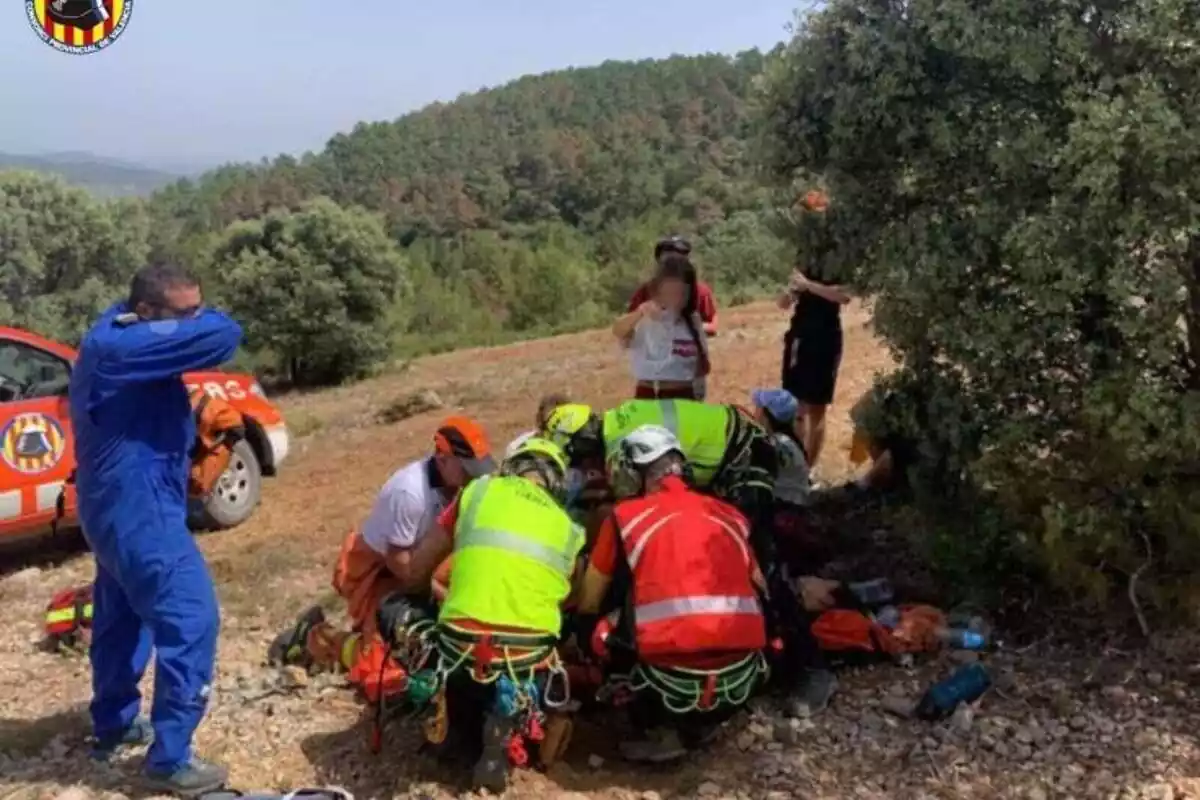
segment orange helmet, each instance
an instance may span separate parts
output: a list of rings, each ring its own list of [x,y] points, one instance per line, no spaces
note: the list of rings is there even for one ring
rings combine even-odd
[[[496,466],[487,436],[481,425],[471,418],[464,416],[451,416],[443,421],[434,435],[435,451],[440,454],[452,456],[458,459],[469,476],[478,477],[493,472]]]

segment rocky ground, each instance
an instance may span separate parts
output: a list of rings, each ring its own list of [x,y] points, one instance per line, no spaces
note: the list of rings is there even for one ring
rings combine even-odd
[[[671,768],[645,769],[623,765],[614,751],[621,729],[617,719],[580,721],[568,758],[545,775],[523,771],[509,797],[636,798],[1157,798],[1200,797],[1200,664],[1194,644],[1179,638],[1136,649],[1055,644],[1059,637],[1000,631],[1001,648],[984,659],[997,685],[977,703],[944,722],[927,723],[895,713],[932,681],[968,657],[950,654],[908,667],[887,664],[841,672],[842,689],[830,711],[813,720],[791,719],[765,701],[731,724],[713,748]],[[262,662],[270,637],[309,602],[332,602],[328,573],[342,535],[364,515],[376,490],[393,468],[422,453],[439,415],[458,406],[482,417],[499,443],[527,427],[540,394],[561,387],[599,405],[616,401],[628,387],[624,366],[605,333],[593,332],[485,351],[465,351],[418,361],[354,387],[281,399],[290,422],[301,438],[284,474],[268,483],[259,513],[242,528],[201,539],[221,591],[224,611],[219,676],[209,716],[197,739],[200,752],[229,763],[239,789],[286,789],[306,785],[341,785],[360,798],[455,796],[462,791],[461,776],[446,774],[415,753],[418,733],[398,721],[389,728],[382,756],[368,753],[369,718],[358,700],[334,678],[267,669]],[[99,769],[85,758],[89,680],[85,658],[40,651],[40,615],[51,592],[90,579],[90,560],[75,547],[43,547],[0,555],[0,798],[119,798],[132,796],[136,759]],[[743,400],[751,387],[776,382],[780,315],[765,305],[728,312],[715,349],[714,399]],[[831,481],[846,475],[847,410],[888,360],[868,333],[863,309],[847,313],[847,350],[822,473]],[[830,529],[853,554],[904,549],[893,533],[868,526],[854,532]],[[855,571],[854,557],[840,562],[840,571]]]

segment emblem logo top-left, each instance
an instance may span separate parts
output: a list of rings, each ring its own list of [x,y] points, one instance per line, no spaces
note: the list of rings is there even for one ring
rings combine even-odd
[[[38,413],[19,414],[10,420],[0,433],[0,457],[8,467],[22,474],[33,475],[48,471],[56,466],[62,459],[66,449],[66,436],[60,424],[54,418]]]
[[[131,17],[134,0],[25,0],[28,21],[43,42],[62,52],[79,55],[97,52],[113,43],[125,30]]]

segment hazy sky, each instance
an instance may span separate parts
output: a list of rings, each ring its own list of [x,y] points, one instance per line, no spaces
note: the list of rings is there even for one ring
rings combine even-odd
[[[321,148],[329,137],[361,120],[392,119],[434,100],[444,100],[526,74],[617,59],[660,57],[676,53],[727,52],[770,46],[784,38],[798,0],[435,0],[431,2],[364,0],[135,0],[128,28],[109,49],[83,56],[62,54],[42,42],[27,23],[23,2],[6,0],[0,7],[0,151],[23,153],[82,151],[160,165],[198,165]]]

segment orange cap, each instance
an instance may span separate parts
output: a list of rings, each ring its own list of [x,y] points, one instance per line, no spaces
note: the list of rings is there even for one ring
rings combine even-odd
[[[495,468],[488,439],[481,425],[471,418],[464,416],[452,416],[443,421],[434,436],[435,449],[437,453],[453,456],[459,459],[468,475],[478,477],[492,472]]]

